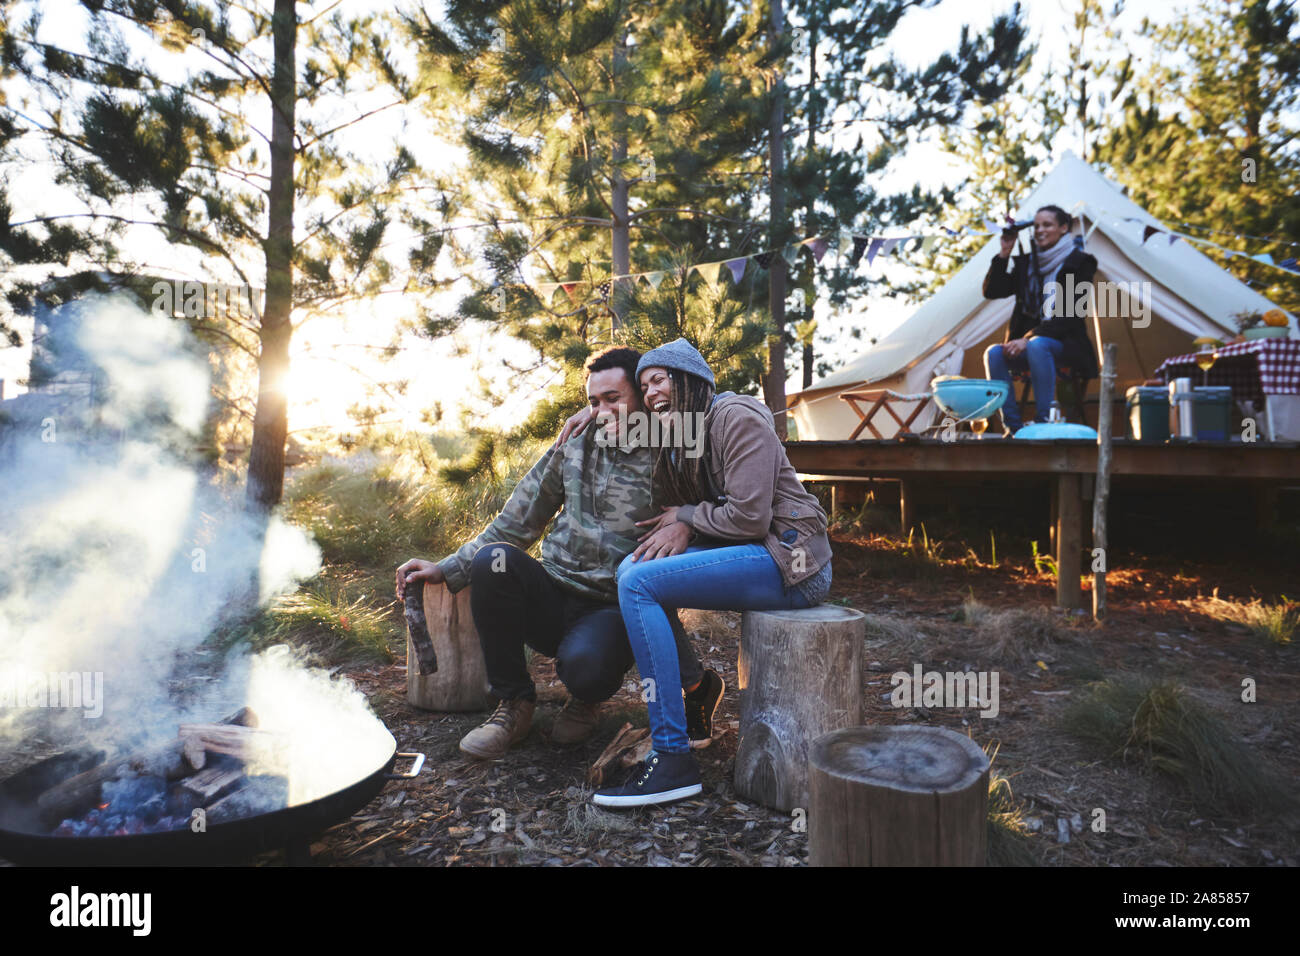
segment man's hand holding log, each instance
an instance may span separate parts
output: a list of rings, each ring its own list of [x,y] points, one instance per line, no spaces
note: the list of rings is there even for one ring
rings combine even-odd
[[[445,579],[442,571],[435,562],[416,558],[403,563],[396,571],[396,599],[400,601],[404,600],[406,584],[424,581],[435,584],[444,583]]]

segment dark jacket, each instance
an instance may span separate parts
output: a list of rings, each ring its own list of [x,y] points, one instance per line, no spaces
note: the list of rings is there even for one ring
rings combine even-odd
[[[1011,273],[1006,272],[1006,260],[995,255],[983,282],[983,295],[991,300],[1016,295],[1016,304],[1003,342],[1028,336],[1043,335],[1063,342],[1065,350],[1059,364],[1068,367],[1088,380],[1097,376],[1098,370],[1096,354],[1087,333],[1084,314],[1076,314],[1080,286],[1093,283],[1098,263],[1094,256],[1076,249],[1068,255],[1055,277],[1055,281],[1061,285],[1061,296],[1064,307],[1060,316],[1044,320],[1035,311],[1035,304],[1028,302],[1028,271],[1030,267],[1030,256],[1014,256]],[[1075,301],[1071,303],[1065,295],[1065,290],[1075,289]],[[1073,274],[1072,285],[1066,278]]]
[[[708,472],[713,488],[723,489],[718,501],[681,506],[677,518],[707,536],[732,541],[754,541],[762,544],[776,562],[788,587],[814,576],[832,558],[826,516],[816,497],[807,492],[798,478],[776,434],[770,410],[754,397],[724,393],[717,396],[706,416]]]

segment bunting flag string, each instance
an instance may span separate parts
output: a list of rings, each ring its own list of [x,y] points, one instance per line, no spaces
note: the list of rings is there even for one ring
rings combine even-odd
[[[1172,246],[1179,239],[1211,246],[1221,251],[1230,258],[1245,258],[1263,265],[1293,274],[1300,274],[1300,269],[1297,265],[1295,256],[1276,263],[1270,253],[1264,252],[1254,254],[1228,248],[1211,240],[1153,226],[1135,217],[1124,217],[1123,222],[1143,223],[1142,245],[1144,245],[1153,235],[1167,235],[1168,245]]]
[[[644,281],[654,290],[658,290],[668,272],[673,271],[681,278],[687,278],[693,273],[700,275],[710,286],[717,287],[725,274],[729,274],[734,285],[741,282],[752,259],[761,270],[769,270],[778,254],[793,268],[802,249],[809,250],[815,264],[820,264],[829,250],[834,247],[840,256],[847,256],[852,267],[857,268],[865,255],[869,267],[879,258],[887,257],[897,250],[907,249],[909,243],[919,241],[919,251],[929,256],[939,241],[970,237],[986,237],[999,234],[1002,230],[992,219],[984,220],[987,231],[941,227],[943,234],[894,236],[890,237],[861,235],[845,228],[835,233],[809,237],[783,247],[715,261],[697,263],[682,270],[661,270],[612,276],[598,282],[583,280],[529,283],[543,301],[549,304],[558,290],[563,289],[570,300],[578,302],[578,286],[592,286],[591,302],[607,303],[612,292],[613,283],[619,280]]]

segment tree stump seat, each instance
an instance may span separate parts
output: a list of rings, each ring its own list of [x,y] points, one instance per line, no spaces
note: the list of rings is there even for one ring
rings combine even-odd
[[[919,726],[874,726],[839,729],[816,739],[809,754],[810,802],[808,811],[809,863],[815,866],[982,866],[986,864],[989,761],[980,747],[970,738],[943,728]]]
[[[861,676],[866,617],[855,609],[833,605],[822,605],[808,610],[744,611],[738,667],[740,706],[739,744],[735,761],[735,788],[743,796],[784,812],[808,807],[808,751],[814,739],[829,731],[862,723]]]
[[[407,700],[417,708],[443,712],[461,712],[489,710],[496,700],[490,693],[482,651],[470,608],[470,587],[451,595],[445,586],[425,583],[423,590],[424,608],[428,630],[436,653],[438,670],[432,674],[421,675],[409,635],[407,641]]]

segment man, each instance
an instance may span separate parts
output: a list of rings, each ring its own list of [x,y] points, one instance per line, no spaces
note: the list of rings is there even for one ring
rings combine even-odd
[[[634,372],[641,353],[629,348],[612,347],[591,358],[586,367],[589,404],[598,426],[548,450],[516,487],[500,514],[480,535],[438,563],[413,558],[396,569],[399,600],[408,581],[443,583],[453,592],[472,585],[471,609],[480,639],[491,690],[501,701],[491,718],[461,739],[460,750],[479,759],[496,759],[528,734],[535,706],[536,692],[525,661],[524,644],[556,660],[556,672],[571,695],[552,727],[554,743],[577,743],[593,733],[597,722],[597,705],[616,693],[634,660],[618,604],[616,570],[621,560],[636,548],[641,531],[635,524],[654,515],[651,481],[655,453],[649,446],[629,444],[621,431],[631,413],[645,414]],[[693,747],[705,745],[711,740],[712,719],[725,687],[715,671],[703,672],[675,612],[672,616],[683,688],[694,688],[686,701]],[[541,563],[526,554],[554,517],[556,522],[543,541]]]

